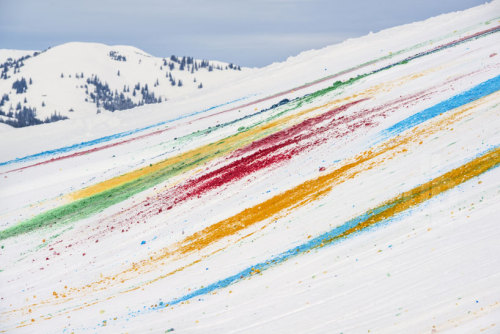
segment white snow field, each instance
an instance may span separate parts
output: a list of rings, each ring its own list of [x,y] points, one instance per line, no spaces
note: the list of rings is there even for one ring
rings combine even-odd
[[[318,50],[313,50],[263,68],[241,71],[237,76],[189,96],[180,96],[161,103],[97,115],[89,108],[88,115],[20,129],[0,126],[0,332],[19,333],[500,333],[500,168],[500,0],[482,6],[387,30]],[[79,45],[65,45],[69,52]]]

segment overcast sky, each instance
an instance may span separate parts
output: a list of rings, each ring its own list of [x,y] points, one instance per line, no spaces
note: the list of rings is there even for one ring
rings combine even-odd
[[[172,54],[193,56],[197,58],[214,59],[236,63],[245,66],[261,66],[285,59],[302,51],[339,42],[347,38],[359,36],[386,28],[423,19],[447,12],[466,9],[484,3],[484,0],[277,0],[0,0],[0,48],[40,50],[70,41],[100,42],[112,45],[121,44],[132,45],[156,56],[164,57]]]

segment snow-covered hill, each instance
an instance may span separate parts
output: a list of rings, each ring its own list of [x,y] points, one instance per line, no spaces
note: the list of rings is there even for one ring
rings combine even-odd
[[[500,186],[500,0],[482,6],[379,32],[321,49],[306,52],[193,94],[118,112],[110,112],[18,129],[0,128],[0,331],[19,333],[409,333],[497,333],[500,323],[500,230],[498,225]]]
[[[17,113],[24,110],[35,111],[37,119],[44,120],[54,114],[70,118],[80,118],[102,112],[129,109],[139,105],[164,101],[194,95],[205,89],[226,84],[250,71],[249,69],[222,62],[172,56],[165,58],[154,57],[136,48],[128,46],[110,46],[94,43],[78,43],[74,42],[53,47],[43,52],[12,50],[0,50],[0,120],[14,122],[18,126],[38,124],[35,120],[17,121]]]

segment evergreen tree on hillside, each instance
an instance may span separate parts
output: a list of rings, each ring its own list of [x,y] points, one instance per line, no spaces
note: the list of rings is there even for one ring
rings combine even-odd
[[[16,80],[13,84],[12,87],[15,91],[16,89],[16,93],[19,94],[23,93],[27,91],[27,83],[24,77],[20,80]]]
[[[7,100],[8,102],[9,100],[9,96],[7,94],[3,94],[2,98],[0,100],[0,106],[3,106]]]

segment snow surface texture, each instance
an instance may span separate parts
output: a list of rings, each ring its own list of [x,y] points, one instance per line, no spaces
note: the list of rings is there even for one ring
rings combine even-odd
[[[498,225],[500,190],[500,49],[500,1],[374,34],[320,50],[314,50],[252,72],[238,80],[187,99],[180,99],[112,114],[70,120],[2,132],[0,143],[0,331],[26,333],[134,332],[225,333],[497,333],[500,325],[500,232]]]

